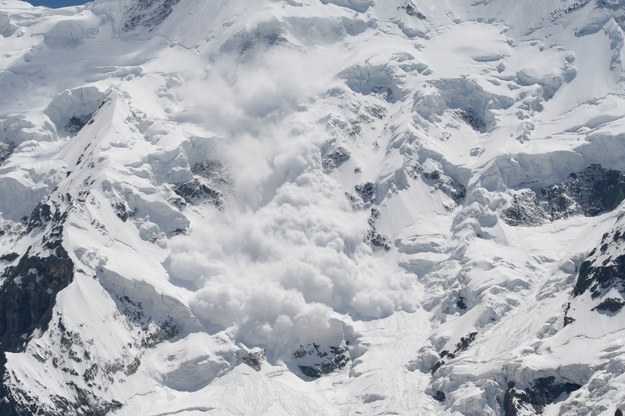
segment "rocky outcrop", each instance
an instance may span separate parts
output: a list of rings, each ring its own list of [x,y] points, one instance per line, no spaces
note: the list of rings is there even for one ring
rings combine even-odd
[[[189,181],[176,185],[174,191],[189,204],[198,204],[203,203],[208,204],[220,209],[223,208],[222,194],[218,191],[210,187],[197,178],[194,178]]]
[[[63,224],[66,217],[58,208],[47,204],[40,204],[33,212],[29,220],[27,230],[31,231],[45,229],[41,242],[42,249],[39,253],[31,246],[15,266],[8,266],[3,275],[4,284],[0,289],[0,381],[0,416],[21,416],[39,414],[35,408],[29,409],[17,404],[12,392],[5,386],[6,376],[5,372],[6,352],[23,352],[35,331],[46,332],[50,323],[57,294],[72,282],[74,274],[74,265],[68,254],[62,245]],[[15,253],[7,255],[16,260]]]
[[[618,225],[611,232],[604,234],[599,246],[590,252],[585,261],[581,264],[577,281],[573,291],[574,298],[589,292],[592,299],[600,299],[604,300],[593,309],[599,312],[606,312],[617,313],[625,304],[625,231]],[[622,299],[611,297],[603,299],[608,293],[614,290],[620,294]]]
[[[5,273],[6,282],[0,290],[0,348],[4,351],[18,352],[23,349],[29,338],[23,338],[24,333],[30,336],[36,329],[45,331],[51,318],[56,295],[73,280],[73,263],[64,249],[58,246],[53,254],[47,257],[40,257],[29,252],[24,255],[16,266],[10,266]]]
[[[341,345],[337,346],[322,347],[321,345],[315,343],[303,345],[294,353],[292,358],[298,362],[298,367],[304,376],[315,379],[343,368],[350,362],[349,347],[344,341]]]
[[[399,6],[399,9],[401,9],[405,11],[407,15],[414,17],[417,17],[418,19],[425,20],[426,16],[420,11],[418,9],[413,3],[412,1],[406,1],[403,5]]]
[[[375,224],[381,215],[380,211],[376,208],[372,208],[370,217],[368,221],[370,228],[368,231],[367,236],[365,240],[375,249],[383,249],[387,251],[391,249],[391,241],[389,237],[377,231]]]
[[[138,0],[127,10],[128,17],[123,26],[123,30],[127,32],[142,27],[150,29],[150,30],[164,21],[172,12],[174,6],[181,0]]]
[[[321,150],[322,154],[322,166],[325,172],[328,173],[335,169],[339,167],[350,159],[351,155],[348,149],[343,146],[336,144],[336,142],[329,142],[324,145]]]
[[[466,336],[462,337],[456,345],[456,347],[453,352],[446,350],[441,351],[439,355],[441,359],[437,362],[434,365],[430,370],[433,375],[439,368],[445,364],[444,358],[453,359],[460,353],[467,350],[475,340],[478,333],[476,332],[471,332]]]
[[[502,212],[502,217],[507,224],[514,226],[534,226],[576,215],[595,216],[614,209],[625,199],[625,177],[621,172],[604,168],[600,165],[594,164],[579,172],[570,174],[568,180],[546,188],[520,190],[513,195],[510,206]]]
[[[508,389],[504,395],[503,404],[504,416],[519,416],[528,412],[532,414],[541,414],[545,406],[554,402],[563,395],[567,395],[583,387],[579,384],[562,381],[557,383],[554,376],[535,379],[530,386],[523,389],[517,388],[513,382],[508,384]]]

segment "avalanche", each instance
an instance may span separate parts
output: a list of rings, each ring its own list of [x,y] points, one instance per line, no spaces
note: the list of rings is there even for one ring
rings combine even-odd
[[[173,415],[615,415],[625,408],[625,95],[625,2],[621,0],[98,0],[85,5],[52,10],[17,0],[0,0],[0,317],[0,416]]]

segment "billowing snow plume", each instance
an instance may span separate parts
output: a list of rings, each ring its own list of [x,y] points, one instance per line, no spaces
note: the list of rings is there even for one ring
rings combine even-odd
[[[52,10],[13,0],[0,3],[0,207],[0,415],[183,415],[187,414],[334,415],[344,414],[455,415],[615,414],[625,408],[624,369],[623,201],[625,197],[624,74],[625,5],[622,1],[534,0],[523,1],[345,0],[97,0],[84,6]]]

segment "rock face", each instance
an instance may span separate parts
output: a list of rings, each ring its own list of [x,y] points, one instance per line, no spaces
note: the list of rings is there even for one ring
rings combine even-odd
[[[331,142],[326,145],[324,149],[322,149],[322,166],[326,172],[330,172],[335,169],[339,167],[347,161],[349,160],[351,155],[348,149],[342,146],[338,145],[334,142]]]
[[[359,196],[363,203],[365,208],[367,208],[374,204],[377,198],[377,185],[371,182],[366,183],[357,185],[355,187],[356,194]]]
[[[534,414],[541,414],[545,406],[581,388],[582,386],[574,383],[564,382],[557,383],[554,376],[539,378],[532,382],[530,387],[523,389],[516,388],[514,383],[509,383],[504,399],[503,407],[505,416],[519,416],[525,414],[528,410]]]
[[[298,362],[298,367],[304,376],[315,379],[333,372],[344,368],[350,361],[349,348],[345,343],[338,346],[323,347],[315,343],[306,345],[302,345],[291,357]]]
[[[579,172],[570,174],[568,181],[557,184],[550,187],[533,190],[525,190],[514,194],[511,202],[511,206],[503,211],[503,218],[509,225],[539,225],[549,221],[554,221],[578,214],[589,216],[595,216],[614,209],[625,199],[625,176],[619,171],[606,169],[601,166],[595,164]]]
[[[195,178],[187,182],[176,185],[174,189],[176,193],[183,198],[187,203],[192,204],[206,203],[221,209],[223,206],[222,194],[203,183],[200,179]]]
[[[127,14],[127,19],[123,26],[123,31],[132,31],[138,28],[142,27],[146,29],[151,30],[165,20],[172,12],[174,7],[181,0],[134,0],[126,12]]]
[[[473,332],[459,339],[461,340],[457,343],[453,352],[447,351],[449,350],[444,350],[439,353],[441,359],[435,363],[430,370],[432,374],[436,372],[439,368],[445,364],[445,359],[454,359],[460,353],[467,350],[475,340],[478,333],[477,332]]]
[[[29,247],[24,255],[20,257],[18,263],[5,269],[0,290],[0,348],[4,351],[13,352],[22,351],[31,334],[36,330],[45,331],[52,317],[52,310],[57,294],[72,282],[74,271],[74,266],[62,244],[63,229],[66,213],[61,213],[58,208],[47,204],[41,204],[33,212],[29,221],[27,230],[31,233],[45,231],[40,243],[43,250],[36,254],[33,246]],[[7,258],[14,260],[18,257],[14,255]]]
[[[21,257],[16,253],[4,258],[8,261],[14,262],[19,257],[17,264],[8,267],[4,270],[0,292],[0,380],[5,380],[7,376],[5,366],[6,362],[5,353],[16,353],[23,352],[35,331],[44,332],[48,330],[57,295],[72,282],[74,275],[74,265],[62,245],[63,228],[66,215],[57,208],[47,204],[41,204],[32,213],[28,223],[27,233],[44,233],[38,245],[40,250],[31,245]],[[37,414],[37,405],[24,409],[2,382],[0,388],[0,416],[28,416]]]
[[[22,257],[16,266],[10,266],[4,275],[5,281],[0,293],[0,346],[4,351],[15,352],[22,350],[30,334],[37,330],[45,331],[52,316],[52,310],[56,295],[72,281],[73,273],[73,264],[63,248],[59,246],[51,256],[43,258],[28,252]]]
[[[589,294],[592,300],[602,300],[592,309],[599,312],[610,313],[615,313],[621,310],[625,303],[625,229],[622,228],[622,221],[611,231],[603,235],[600,245],[591,251],[588,256],[581,264],[578,277],[573,292],[574,297]],[[619,294],[620,298],[607,297],[609,293]]]

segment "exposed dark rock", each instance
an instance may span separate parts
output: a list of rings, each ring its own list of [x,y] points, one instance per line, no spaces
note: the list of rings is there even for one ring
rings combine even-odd
[[[513,196],[511,206],[502,212],[502,216],[505,222],[514,226],[524,225],[529,226],[540,225],[548,221],[554,221],[578,214],[589,216],[595,216],[614,209],[625,199],[625,176],[619,171],[605,169],[600,165],[594,164],[580,172],[571,174],[568,181],[545,188],[521,190]]]
[[[222,210],[224,204],[221,192],[211,188],[198,178],[194,178],[189,181],[175,186],[174,191],[186,201],[186,203],[193,204],[208,204]]]
[[[70,118],[65,128],[68,133],[72,136],[76,135],[92,118],[93,114],[88,114],[86,115],[75,115]]]
[[[625,301],[623,299],[613,298],[608,298],[604,300],[599,304],[591,310],[595,311],[614,314],[620,311],[625,305]]]
[[[27,253],[22,257],[16,266],[10,266],[5,272],[6,283],[0,290],[0,356],[4,357],[4,352],[23,352],[34,331],[38,329],[44,331],[48,328],[57,294],[73,280],[73,263],[63,248],[59,245],[55,251],[55,255],[43,258]],[[15,404],[15,400],[4,386],[0,384],[0,416],[27,415],[34,415],[34,409],[25,409],[20,405]],[[4,368],[0,365],[0,379],[4,379]]]
[[[45,203],[39,203],[35,208],[31,214],[28,220],[28,233],[36,228],[44,226],[52,220],[52,208],[49,204]]]
[[[8,262],[12,262],[18,258],[19,258],[19,254],[17,253],[12,252],[4,255],[0,257],[0,261]]]
[[[364,241],[370,243],[373,248],[381,248],[388,251],[391,247],[391,241],[389,237],[383,234],[379,233],[376,229],[375,222],[380,218],[381,212],[376,208],[372,208],[370,217],[368,221],[370,228]]]
[[[159,344],[166,340],[171,339],[178,335],[180,330],[173,320],[169,319],[159,324],[155,330],[148,332],[145,336],[141,341],[141,347],[148,349],[155,348]]]
[[[343,368],[350,362],[349,347],[344,343],[339,346],[331,346],[323,349],[319,344],[312,343],[305,346],[303,345],[292,355],[294,359],[302,363],[297,365],[300,370],[306,377],[317,378]]]
[[[87,395],[78,388],[74,389],[76,401],[71,402],[64,398],[54,398],[53,402],[59,405],[53,410],[41,408],[35,398],[28,396],[28,392],[19,391],[19,397],[5,385],[5,352],[19,353],[24,351],[35,330],[43,332],[48,331],[57,294],[72,282],[74,274],[74,265],[62,244],[63,225],[68,212],[61,212],[58,206],[43,203],[36,207],[27,221],[26,233],[30,233],[38,229],[43,230],[40,242],[44,251],[38,254],[31,246],[16,265],[7,267],[3,273],[4,283],[0,290],[0,381],[0,416],[28,416],[35,415],[54,416],[61,414],[103,416],[119,404],[103,404],[93,397],[87,399]],[[60,321],[59,329],[64,333],[60,343],[68,350],[68,356],[77,363],[83,360],[72,348],[75,342],[79,342],[71,331],[66,331]],[[17,259],[12,252],[11,258]],[[68,370],[72,375],[75,370]]]
[[[381,212],[376,208],[372,208],[371,211],[370,217],[368,220],[368,222],[371,227],[375,227],[375,223],[381,216]]]
[[[604,295],[611,289],[617,289],[621,294],[625,295],[625,254],[619,243],[615,242],[620,240],[622,232],[618,229],[616,229],[611,232],[604,235],[598,248],[592,251],[589,256],[581,265],[578,278],[573,292],[574,296],[578,296],[590,290],[592,298],[595,299]],[[615,245],[615,253],[612,255],[606,253],[607,246]]]
[[[73,280],[73,263],[64,249],[60,245],[55,249],[55,254],[48,257],[41,257],[27,253],[22,257],[16,266],[10,266],[5,272],[6,283],[0,290],[0,350],[15,352],[21,351],[27,339],[22,338],[23,334],[31,335],[35,329],[46,330],[52,315],[52,310],[57,294]]]
[[[97,364],[93,364],[84,372],[83,377],[84,381],[87,383],[94,381],[99,371],[99,368]]]
[[[128,206],[125,202],[124,202],[119,201],[112,205],[113,208],[117,217],[121,219],[124,223],[125,222],[130,218],[131,218],[134,213],[133,212]]]
[[[360,198],[364,204],[365,208],[369,207],[376,202],[377,196],[377,187],[375,183],[371,182],[367,182],[367,183],[356,185],[355,188],[356,193]]]
[[[7,143],[1,142],[0,143],[0,163],[4,162],[4,161],[10,157],[14,150],[15,145]]]
[[[399,9],[401,9],[405,10],[406,14],[410,16],[416,17],[422,20],[426,20],[426,16],[423,13],[418,10],[416,6],[411,2],[413,1],[407,1],[401,6],[399,6]]]
[[[137,344],[142,348],[149,349],[154,348],[159,344],[166,340],[173,338],[179,334],[179,328],[175,321],[170,317],[156,321],[151,317],[145,317],[144,310],[142,302],[134,300],[127,296],[113,295],[113,298],[116,303],[118,310],[126,317],[130,324],[141,327],[142,329],[142,337]]]
[[[446,396],[445,393],[439,390],[433,395],[434,399],[440,402],[444,402],[446,400]]]
[[[391,249],[391,240],[387,236],[382,234],[378,232],[374,229],[372,229],[368,232],[366,240],[375,248],[379,248],[383,249],[387,251]]]
[[[136,373],[139,368],[141,364],[141,360],[137,357],[135,357],[133,361],[129,364],[127,365],[125,371],[123,372],[127,375],[131,375]]]
[[[426,172],[419,168],[415,173],[418,174],[420,173],[425,183],[435,188],[440,190],[454,200],[459,205],[464,199],[466,195],[466,187],[452,178],[444,174],[440,171],[434,170],[430,172]]]
[[[252,27],[241,30],[225,41],[220,48],[221,53],[233,53],[237,55],[239,60],[243,61],[255,55],[256,51],[268,50],[274,47],[284,45],[289,45],[289,41],[285,32],[284,28],[280,27],[273,21],[258,22],[259,23]]]
[[[139,27],[144,27],[150,29],[150,30],[164,21],[172,12],[174,6],[181,0],[136,0],[133,4],[127,11],[127,19],[123,26],[123,31],[131,31]]]
[[[530,384],[531,386],[524,389],[515,388],[515,383],[509,383],[508,388],[504,396],[503,405],[505,416],[517,416],[522,409],[533,409],[536,413],[540,414],[546,405],[553,403],[562,395],[567,395],[581,388],[580,384],[565,382],[556,383],[556,378],[553,376],[539,378]]]
[[[456,344],[456,348],[453,353],[446,350],[441,351],[439,354],[441,358],[431,369],[430,372],[433,374],[442,366],[445,364],[444,358],[454,359],[460,353],[467,350],[470,346],[475,340],[478,333],[473,331],[466,336],[461,338],[459,342]]]
[[[462,351],[466,351],[469,347],[474,341],[478,333],[477,332],[473,332],[464,337],[462,337],[460,341],[456,346],[457,347],[454,353],[455,354]]]
[[[122,403],[114,400],[109,402],[105,401],[101,401],[90,391],[82,389],[72,382],[65,383],[74,393],[76,398],[76,403],[69,402],[66,398],[56,396],[52,398],[56,408],[55,413],[43,413],[46,416],[69,415],[84,416],[103,416],[107,415],[111,412],[122,408]],[[38,415],[42,413],[34,413]]]
[[[465,122],[475,130],[481,132],[487,131],[488,126],[484,119],[477,114],[477,112],[472,109],[466,110],[458,110],[458,113],[461,119]]]
[[[5,385],[5,380],[6,364],[7,362],[4,351],[0,351],[0,416],[31,416],[26,413],[17,413],[20,407],[15,401],[10,392]]]
[[[569,302],[566,307],[565,312],[563,325],[565,327],[575,322],[575,319],[571,317],[568,316],[569,310],[570,312],[571,303]]]
[[[614,414],[614,416],[623,416],[623,412],[619,409],[617,409]]]
[[[445,362],[441,360],[438,360],[430,370],[431,374],[433,374],[441,367],[445,364]]]
[[[261,349],[256,351],[243,351],[241,357],[241,361],[250,367],[257,371],[261,371],[262,364],[266,359],[266,355],[265,351]]]
[[[350,159],[351,155],[348,149],[342,146],[332,143],[328,144],[322,148],[322,166],[325,172],[330,172],[335,169],[339,167],[344,163]]]

